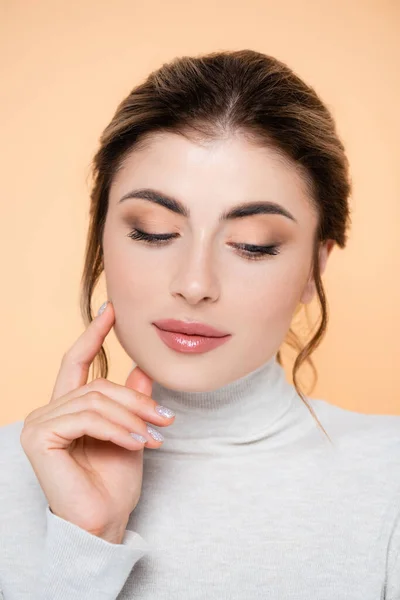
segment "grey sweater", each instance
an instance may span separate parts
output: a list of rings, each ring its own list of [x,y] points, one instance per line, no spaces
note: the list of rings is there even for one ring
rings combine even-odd
[[[19,441],[23,420],[0,427],[0,587],[5,600],[135,600],[250,600],[400,600],[400,416],[370,415],[349,411],[322,400],[308,399],[334,444],[326,439],[274,357],[256,370],[217,390],[202,393],[171,391],[154,382],[152,398],[176,411],[174,424],[161,430],[166,439],[160,449],[145,449],[142,497],[132,514],[122,544],[111,544],[52,514],[45,497]]]

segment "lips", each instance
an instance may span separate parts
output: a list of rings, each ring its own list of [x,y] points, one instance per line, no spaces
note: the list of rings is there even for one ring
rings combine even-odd
[[[165,319],[152,322],[155,326],[162,330],[190,335],[197,335],[207,337],[213,337],[215,338],[224,337],[231,334],[219,330],[211,326],[202,323],[186,322],[173,319]]]

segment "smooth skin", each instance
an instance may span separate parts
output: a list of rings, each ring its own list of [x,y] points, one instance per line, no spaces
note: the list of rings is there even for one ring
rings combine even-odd
[[[155,412],[156,403],[151,397],[153,381],[138,366],[132,370],[123,386],[100,377],[87,384],[89,368],[115,322],[114,306],[109,302],[103,313],[95,318],[63,357],[50,402],[34,410],[26,417],[20,438],[22,447],[30,462],[47,499],[52,513],[109,542],[118,544],[122,542],[129,516],[139,501],[142,485],[144,445],[150,448],[159,448],[162,443],[153,439],[147,431],[145,421],[163,427],[173,423],[175,417],[165,418]],[[130,436],[130,432],[139,433],[149,440],[144,444]]]

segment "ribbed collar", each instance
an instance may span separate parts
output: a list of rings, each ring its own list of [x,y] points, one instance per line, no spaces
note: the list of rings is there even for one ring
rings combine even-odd
[[[291,410],[294,405],[301,402],[293,385],[287,381],[284,369],[277,361],[275,354],[271,359],[244,376],[214,390],[202,392],[191,392],[169,389],[153,381],[152,398],[160,404],[172,409],[176,414],[174,424],[158,428],[165,438],[165,442],[155,452],[177,451],[189,453],[201,450],[210,451],[216,444],[220,446],[250,444],[255,441],[272,436],[289,424]]]

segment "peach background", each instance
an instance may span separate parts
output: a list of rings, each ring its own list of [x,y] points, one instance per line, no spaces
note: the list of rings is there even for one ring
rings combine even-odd
[[[331,314],[327,336],[313,357],[320,377],[311,395],[355,411],[400,414],[399,353],[400,260],[399,127],[400,84],[398,74],[400,39],[400,8],[396,0],[339,0],[328,2],[317,0],[250,0],[246,3],[220,0],[153,2],[69,0],[0,0],[1,113],[1,164],[3,168],[1,203],[1,334],[0,425],[23,418],[36,407],[48,403],[62,355],[83,330],[78,301],[89,201],[88,169],[98,138],[121,99],[151,71],[174,56],[228,49],[252,48],[281,58],[316,89],[333,113],[350,158],[354,190],[352,199],[353,225],[347,249],[334,249],[324,278]],[[111,359],[110,379],[123,384],[132,364],[111,332],[105,343]],[[98,292],[96,308],[104,299],[104,287]],[[303,381],[309,381],[304,370]]]

